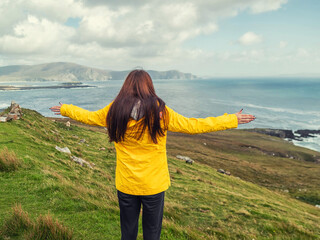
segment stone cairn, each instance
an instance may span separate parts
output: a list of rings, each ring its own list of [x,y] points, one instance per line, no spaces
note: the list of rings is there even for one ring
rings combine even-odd
[[[13,120],[18,120],[22,118],[22,111],[20,105],[12,101],[11,103],[10,112],[7,114],[3,114],[5,115],[0,116],[0,122],[7,122]]]

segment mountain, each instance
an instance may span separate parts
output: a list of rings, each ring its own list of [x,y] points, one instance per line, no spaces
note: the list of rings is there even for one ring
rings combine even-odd
[[[72,81],[94,81],[117,80],[123,80],[131,70],[121,71],[111,71],[88,67],[72,63],[62,62],[58,62],[56,63],[50,63],[35,65],[16,65],[10,66],[0,67],[0,82],[17,81],[61,81],[65,82]],[[194,79],[197,77],[189,73],[183,73],[175,70],[165,71],[161,71],[147,70],[153,79]]]

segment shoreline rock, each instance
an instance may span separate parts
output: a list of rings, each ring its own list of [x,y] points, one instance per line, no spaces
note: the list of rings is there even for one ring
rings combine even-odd
[[[312,138],[316,136],[310,134],[320,135],[320,130],[312,130],[304,129],[302,130],[298,130],[294,132],[298,134],[299,134],[301,138],[307,138],[311,137]]]
[[[276,129],[268,129],[270,128],[264,129],[255,128],[253,129],[246,129],[246,131],[253,132],[255,132],[271,136],[278,137],[284,139],[290,140],[303,141],[303,138],[311,138],[316,137],[313,135],[320,135],[320,130],[310,130],[306,129],[293,131],[294,130]]]

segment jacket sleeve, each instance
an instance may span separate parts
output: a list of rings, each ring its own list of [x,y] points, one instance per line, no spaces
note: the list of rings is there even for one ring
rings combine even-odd
[[[232,128],[238,128],[238,123],[237,116],[234,114],[225,114],[221,116],[216,117],[198,118],[187,118],[177,113],[168,107],[166,105],[169,120],[168,125],[168,131],[185,133],[190,134],[194,134],[210,132],[215,131],[224,130]]]
[[[62,116],[65,116],[80,122],[90,125],[102,126],[106,127],[106,119],[108,111],[111,105],[111,104],[108,105],[102,109],[101,109],[97,111],[89,111],[73,105],[63,104],[61,107],[60,111]]]

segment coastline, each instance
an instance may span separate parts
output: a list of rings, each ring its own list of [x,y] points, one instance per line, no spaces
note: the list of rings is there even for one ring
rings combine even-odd
[[[61,84],[63,85],[45,86],[16,86],[0,85],[0,91],[9,91],[22,90],[26,90],[43,89],[53,89],[70,88],[92,88],[96,86],[78,84]]]
[[[312,148],[307,145],[302,144],[305,143],[307,139],[311,139],[319,137],[320,139],[320,130],[312,130],[308,129],[298,130],[294,131],[294,130],[279,129],[263,128],[253,128],[251,129],[241,129],[241,130],[249,132],[254,132],[267,135],[270,136],[277,137],[293,144],[293,145],[301,147],[318,152],[320,152],[320,146],[319,149]],[[46,118],[51,120],[65,123],[65,122],[69,121],[73,124],[76,125],[85,126],[86,128],[98,130],[98,131],[106,133],[106,132],[105,128],[96,126],[88,126],[71,119],[63,117],[46,117]]]
[[[289,142],[296,146],[302,147],[313,150],[313,151],[320,152],[320,130],[303,129],[295,130],[275,129],[265,128],[255,128],[251,129],[244,129],[247,131],[251,132],[255,132],[271,136],[280,138]]]
[[[301,139],[306,138],[311,138],[316,137],[313,135],[320,135],[320,130],[300,129],[295,131],[291,130],[280,129],[262,128],[254,128],[252,129],[245,129],[248,131],[256,132],[264,134],[281,138],[286,139],[300,141],[304,141]]]

